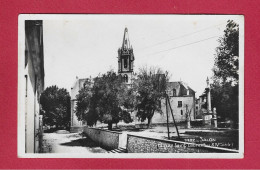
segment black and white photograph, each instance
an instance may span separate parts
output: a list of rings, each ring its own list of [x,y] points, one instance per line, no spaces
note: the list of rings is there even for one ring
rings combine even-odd
[[[19,15],[18,34],[18,157],[27,158],[200,158],[244,158],[244,15],[164,15],[87,14],[23,14]]]

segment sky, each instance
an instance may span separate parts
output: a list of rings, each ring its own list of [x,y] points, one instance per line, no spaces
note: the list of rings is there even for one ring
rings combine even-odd
[[[206,86],[206,78],[213,75],[212,70],[214,63],[215,50],[218,45],[218,41],[219,37],[223,36],[227,20],[232,19],[236,21],[237,16],[211,15],[61,15],[56,17],[47,17],[43,21],[44,55],[45,79],[45,87],[56,85],[61,88],[66,88],[69,92],[78,75],[79,78],[95,77],[100,73],[105,73],[112,68],[117,71],[118,62],[117,61],[117,50],[122,45],[124,30],[127,26],[129,35],[130,43],[133,48],[135,58],[134,65],[134,71],[137,72],[139,67],[148,66],[156,66],[168,71],[171,76],[170,81],[182,81],[186,83],[196,92],[196,96],[201,95]]]

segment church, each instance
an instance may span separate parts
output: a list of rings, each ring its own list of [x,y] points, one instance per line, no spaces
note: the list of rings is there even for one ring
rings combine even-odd
[[[189,111],[191,121],[196,118],[195,112],[195,91],[191,88],[184,82],[179,81],[177,82],[168,82],[167,87],[167,92],[176,122],[182,122],[186,121],[186,116]],[[134,63],[135,59],[133,49],[130,43],[129,35],[127,27],[125,28],[123,38],[122,46],[118,50],[118,73],[126,84],[130,85],[133,83],[133,79],[135,75],[134,72]],[[71,130],[74,132],[81,130],[85,123],[81,121],[78,121],[76,116],[74,112],[75,112],[76,101],[75,100],[79,90],[82,88],[84,83],[87,79],[81,79],[77,78],[71,89]],[[167,121],[166,109],[165,100],[162,100],[162,108],[163,114],[157,113],[154,114],[152,121],[153,124],[165,124]],[[133,123],[131,124],[139,124],[146,123],[148,122],[140,122],[135,116],[135,111],[132,115]],[[174,122],[170,117],[169,122]]]
[[[186,121],[186,114],[189,112],[191,120],[193,120],[196,118],[195,111],[195,91],[191,88],[184,82],[180,81],[176,82],[168,82],[167,87],[167,93],[169,96],[175,119],[175,120],[179,122]],[[122,77],[125,83],[129,84],[129,86],[132,82],[134,77],[134,61],[135,59],[132,46],[131,47],[128,30],[129,29],[125,28],[124,33],[122,45],[118,50],[118,72]],[[165,105],[165,101],[162,101],[162,106],[163,114],[155,113],[154,117],[153,115],[152,123],[166,123],[167,116],[166,115]],[[133,114],[133,118],[136,123],[140,122],[135,118]]]

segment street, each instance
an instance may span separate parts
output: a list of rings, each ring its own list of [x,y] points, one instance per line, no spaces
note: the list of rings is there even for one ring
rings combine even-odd
[[[107,152],[106,150],[98,146],[92,141],[85,137],[83,137],[78,133],[70,133],[64,130],[60,130],[53,133],[44,133],[43,136],[43,153],[103,153]]]

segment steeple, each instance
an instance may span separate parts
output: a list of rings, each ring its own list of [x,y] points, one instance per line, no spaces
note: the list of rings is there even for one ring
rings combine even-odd
[[[125,83],[130,84],[131,84],[132,80],[134,64],[134,56],[132,47],[130,44],[129,36],[128,33],[128,29],[126,28],[125,27],[124,32],[122,45],[118,50],[118,73],[122,76]]]
[[[127,50],[131,48],[130,43],[128,32],[127,26],[124,31],[123,41],[122,46],[122,50]]]
[[[208,76],[206,80],[207,86],[207,88],[211,87],[209,85],[209,80]]]

